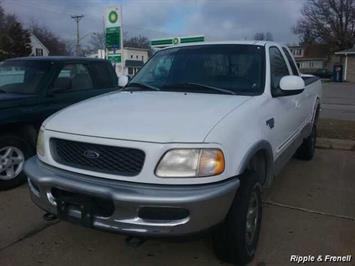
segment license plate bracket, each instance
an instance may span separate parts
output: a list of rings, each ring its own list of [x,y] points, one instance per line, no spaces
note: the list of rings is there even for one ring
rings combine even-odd
[[[57,208],[57,214],[58,218],[71,222],[80,224],[87,227],[93,227],[94,214],[93,207],[93,202],[90,201],[92,200],[77,198],[66,197],[56,198]],[[71,214],[72,210],[81,212],[79,216]]]

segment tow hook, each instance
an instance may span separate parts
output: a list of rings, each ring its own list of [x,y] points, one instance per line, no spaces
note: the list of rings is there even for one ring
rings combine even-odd
[[[130,236],[126,238],[126,244],[131,247],[138,247],[142,245],[146,240],[146,239],[135,237]]]
[[[48,212],[43,215],[43,219],[48,222],[52,221],[57,220],[57,216],[51,213]]]

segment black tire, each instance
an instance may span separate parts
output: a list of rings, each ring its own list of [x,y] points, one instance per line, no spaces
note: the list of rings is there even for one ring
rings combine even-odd
[[[237,192],[234,200],[227,216],[223,223],[217,227],[213,234],[213,244],[215,252],[218,258],[223,261],[239,265],[245,265],[253,259],[256,249],[259,236],[262,216],[261,184],[259,181],[257,176],[254,172],[248,171],[243,176],[241,179],[241,185]],[[252,200],[256,200],[257,204],[255,208],[257,211],[256,217],[252,219],[255,223],[254,235],[247,234],[247,216],[250,204]]]
[[[307,160],[312,160],[314,156],[317,136],[317,127],[319,115],[320,108],[319,104],[316,109],[316,111],[313,123],[312,128],[311,134],[305,139],[304,139],[302,144],[301,145],[297,150],[295,154],[296,159]]]
[[[310,135],[305,139],[304,139],[302,144],[298,149],[296,152],[296,158],[303,160],[312,160],[314,156],[315,152],[316,139],[317,135],[317,131],[316,124],[314,124],[312,128],[312,131]]]
[[[2,155],[6,147],[13,147],[17,149],[22,152],[24,159],[25,160],[29,158],[33,153],[33,150],[30,145],[26,143],[26,141],[22,138],[18,136],[6,135],[0,135],[0,151],[2,151]],[[26,181],[26,177],[23,171],[20,172],[13,178],[6,180],[1,175],[5,175],[5,173],[1,167],[5,166],[5,162],[0,154],[0,190],[7,190],[18,186],[22,184]]]

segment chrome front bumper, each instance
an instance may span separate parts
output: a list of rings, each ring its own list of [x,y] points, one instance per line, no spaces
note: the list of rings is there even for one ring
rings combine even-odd
[[[55,168],[41,162],[35,156],[25,163],[25,172],[28,178],[32,201],[46,211],[58,215],[58,199],[53,191],[63,191],[72,195],[86,195],[95,199],[104,199],[113,207],[109,215],[102,215],[94,212],[91,218],[91,226],[98,229],[113,231],[131,235],[152,236],[176,236],[189,234],[205,230],[223,221],[232,203],[240,183],[237,177],[229,178],[228,180],[216,183],[199,185],[157,185],[118,181],[83,175]],[[82,217],[82,209],[71,206],[67,211],[68,216],[80,221]]]

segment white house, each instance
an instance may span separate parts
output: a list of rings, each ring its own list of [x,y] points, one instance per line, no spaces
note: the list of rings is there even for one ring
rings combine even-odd
[[[32,50],[30,56],[47,56],[49,55],[49,51],[37,37],[33,34],[30,35],[31,46]]]
[[[355,82],[355,44],[352,48],[336,52],[335,55],[341,56],[340,57],[340,63],[344,66],[343,75],[343,79],[347,81],[354,82]]]
[[[116,71],[117,75],[127,75],[131,77],[136,74],[141,67],[146,63],[149,58],[148,49],[136,48],[128,47],[124,47],[123,50],[122,54],[119,60],[122,63],[117,63],[116,66]],[[98,58],[105,58],[105,52],[103,49],[99,49],[97,53],[93,54],[87,55],[87,57]],[[110,61],[111,54],[109,52],[108,56]]]
[[[146,49],[137,48],[125,47],[123,50],[124,67],[123,72],[124,75],[132,76],[136,74],[143,65],[148,59],[148,50]]]

